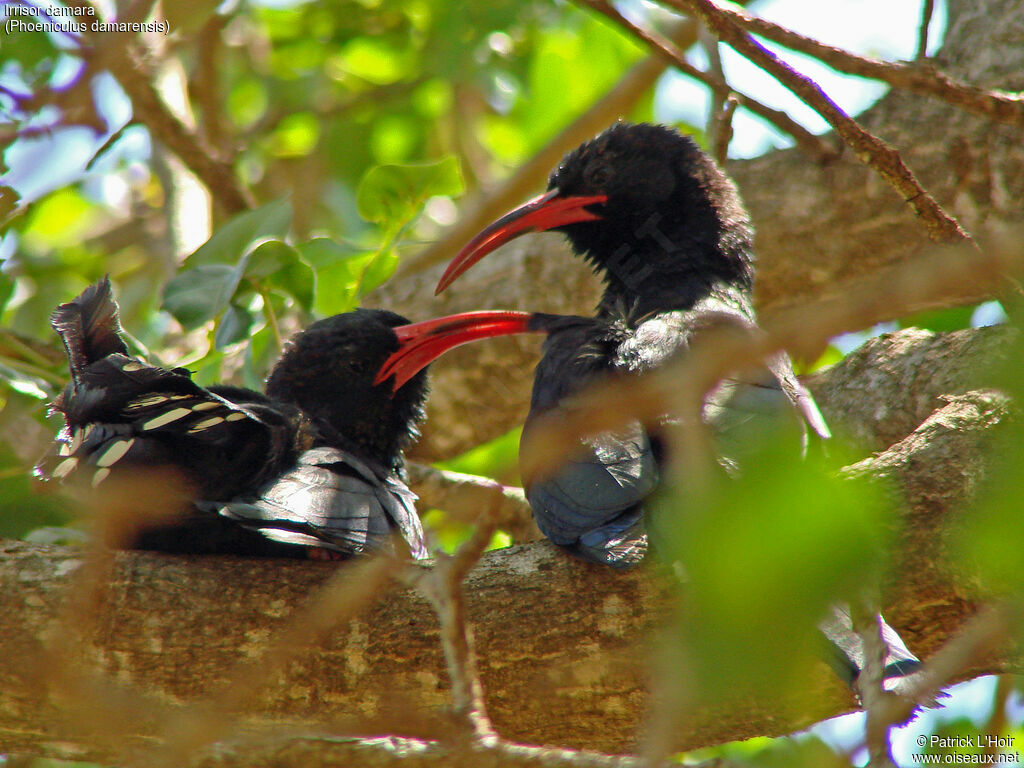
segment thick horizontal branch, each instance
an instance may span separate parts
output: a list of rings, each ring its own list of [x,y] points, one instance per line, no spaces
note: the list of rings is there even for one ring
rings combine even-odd
[[[116,553],[100,596],[96,630],[76,649],[89,673],[101,672],[118,687],[88,700],[107,728],[127,727],[113,742],[82,731],[83,721],[66,713],[67,693],[42,686],[49,677],[39,665],[61,636],[64,605],[84,561],[82,551],[10,542],[0,547],[0,608],[11,631],[0,635],[0,738],[6,750],[111,761],[123,759],[111,745],[143,745],[163,719],[162,708],[201,701],[238,674],[239,665],[259,665],[293,616],[335,572],[334,565],[314,562],[172,557],[141,553]],[[660,622],[665,606],[656,572],[619,572],[574,560],[544,541],[488,553],[466,579],[467,614],[473,626],[487,708],[498,734],[512,741],[614,752],[630,752],[641,732],[647,707],[649,630]],[[935,371],[957,397],[947,402],[929,388],[922,364],[962,371],[974,368],[963,357],[991,352],[1000,330],[984,329],[947,335],[906,332],[872,344],[902,352],[886,359],[890,376],[901,376],[906,399],[923,411],[931,404],[940,410],[892,448],[870,460],[869,471],[898,478],[907,501],[897,580],[890,586],[884,612],[915,649],[927,655],[946,642],[975,610],[968,588],[942,568],[945,531],[957,521],[984,468],[983,440],[1005,411],[1005,400],[984,391],[963,392],[968,380],[956,373]],[[450,731],[450,694],[435,616],[426,600],[413,591],[393,589],[326,640],[299,652],[266,686],[234,704],[242,719],[230,732],[284,728],[288,734],[435,736]],[[677,748],[691,748],[732,739],[789,731],[853,707],[851,695],[822,669],[807,686],[820,688],[802,702],[751,699],[703,710],[675,732]],[[817,380],[819,391],[853,386],[857,369],[865,392],[880,366],[859,368],[856,358]],[[970,673],[1006,670],[1010,659],[973,659]]]

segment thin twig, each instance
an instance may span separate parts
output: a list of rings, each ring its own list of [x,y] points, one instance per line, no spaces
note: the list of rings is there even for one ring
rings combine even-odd
[[[231,17],[224,14],[214,13],[202,27],[196,39],[196,72],[190,80],[189,86],[200,109],[200,125],[206,141],[220,152],[226,163],[230,163],[233,158],[233,147],[228,144],[220,77],[223,48],[222,34]]]
[[[521,488],[503,485],[489,478],[444,470],[412,462],[407,468],[411,488],[418,494],[421,508],[435,508],[442,509],[458,519],[467,522],[474,521],[482,507],[492,501],[495,488],[502,496],[494,515],[496,526],[509,533],[515,541],[519,543],[543,538],[533,519],[532,511]]]
[[[921,12],[921,20],[919,26],[917,43],[914,58],[918,60],[924,59],[927,55],[927,50],[930,27],[934,13],[934,0],[924,0]]]
[[[887,647],[882,636],[881,617],[874,611],[853,603],[850,607],[851,622],[863,645],[863,667],[857,677],[856,685],[866,714],[865,742],[869,752],[869,768],[890,768],[894,766],[889,735],[893,723],[886,718],[889,712],[885,704],[886,694],[883,687],[884,672]]]
[[[724,71],[718,40],[707,27],[702,25],[699,35],[700,44],[708,59],[708,73],[723,82],[727,82]],[[720,111],[724,109],[726,99],[728,94],[718,91],[712,91],[706,123],[706,132],[710,135],[716,133],[713,129],[716,117]]]
[[[813,134],[782,111],[773,109],[745,94],[731,88],[728,83],[712,74],[701,71],[687,62],[681,49],[673,43],[657,34],[638,26],[620,13],[606,0],[576,0],[574,1],[604,15],[627,30],[650,47],[656,54],[665,58],[682,73],[706,85],[715,93],[725,98],[734,97],[739,104],[775,127],[781,132],[792,136],[797,146],[816,162],[823,164],[836,157],[837,153],[829,144]]]
[[[475,652],[473,633],[466,617],[465,596],[462,582],[466,575],[479,560],[490,541],[496,528],[497,511],[503,501],[500,489],[496,487],[491,490],[491,502],[479,517],[472,535],[453,556],[437,555],[433,569],[419,576],[418,585],[433,607],[440,623],[440,637],[451,682],[454,714],[464,727],[464,731],[470,738],[469,747],[495,744],[498,737],[488,716]]]
[[[710,139],[713,154],[717,162],[722,166],[726,163],[728,156],[728,151],[733,135],[733,119],[736,109],[739,105],[739,101],[733,94],[724,101],[720,110],[712,115],[712,120],[709,128],[711,132]]]
[[[954,639],[948,641],[934,654],[930,657],[919,676],[915,678],[915,685],[902,696],[887,698],[885,705],[887,710],[883,717],[892,722],[904,722],[919,703],[933,700],[940,689],[957,678],[961,672],[982,660],[986,655],[998,649],[1011,635],[1014,624],[1014,613],[1007,605],[995,604],[980,611],[962,630]]]
[[[714,4],[717,14],[743,29],[794,50],[816,58],[835,70],[849,74],[881,80],[893,87],[937,98],[964,110],[985,116],[995,121],[1024,128],[1024,95],[997,90],[988,90],[957,80],[925,63],[906,64],[864,57],[799,34],[761,18],[752,16],[736,5],[722,1]],[[686,10],[690,0],[661,0],[677,10]]]
[[[865,130],[837,106],[814,81],[795,70],[770,51],[742,32],[738,26],[710,0],[665,0],[669,5],[692,14],[698,14],[719,36],[739,53],[762,68],[818,112],[837,132],[861,161],[881,175],[914,210],[931,238],[937,242],[955,242],[970,239],[969,235],[939,205],[922,187],[910,169],[904,164],[897,151]]]

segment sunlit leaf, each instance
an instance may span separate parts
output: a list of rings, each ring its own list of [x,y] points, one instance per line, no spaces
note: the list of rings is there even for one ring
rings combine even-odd
[[[301,255],[302,259],[316,269],[331,266],[352,257],[355,252],[352,248],[346,247],[328,238],[317,238],[303,243],[299,243],[295,246]]]
[[[185,262],[186,267],[199,267],[214,264],[235,264],[255,240],[265,237],[283,238],[290,226],[292,214],[291,205],[287,199],[281,199],[254,210],[238,214],[216,230],[208,241],[198,248]]]
[[[214,347],[222,348],[247,339],[250,335],[255,319],[248,309],[231,303],[224,312],[217,324],[214,339]]]
[[[53,193],[31,208],[27,227],[23,231],[24,243],[31,248],[47,249],[67,247],[79,243],[96,224],[99,214],[95,205],[86,200],[75,188],[67,187]]]
[[[458,456],[436,463],[439,468],[457,472],[495,478],[505,478],[517,471],[519,444],[522,428],[516,427],[500,436],[473,448]]]
[[[227,96],[226,108],[228,114],[236,125],[244,128],[253,125],[265,114],[269,102],[266,87],[261,81],[255,78],[245,78],[236,83]]]
[[[417,144],[420,133],[420,129],[418,123],[410,117],[393,115],[383,117],[374,124],[371,136],[371,149],[376,160],[382,163],[399,163],[408,159]]]
[[[419,86],[413,93],[412,101],[417,111],[421,116],[429,118],[436,118],[451,110],[454,99],[454,95],[451,83],[438,77]]]
[[[391,83],[401,79],[406,75],[409,62],[408,56],[402,51],[396,49],[380,39],[364,36],[352,40],[341,50],[340,65],[346,72],[379,85]]]
[[[388,224],[404,223],[416,215],[425,201],[435,195],[458,195],[464,186],[456,157],[447,157],[437,162],[407,165],[382,165],[370,169],[360,182],[357,194],[357,202],[360,215],[368,220]]]
[[[373,254],[363,267],[356,285],[356,295],[360,298],[381,285],[390,278],[398,264],[398,256],[393,249],[384,249]]]
[[[207,264],[180,272],[166,287],[164,297],[163,308],[172,314],[185,329],[190,330],[200,326],[217,316],[226,308],[238,285],[241,275],[240,271],[234,266],[227,264]]]
[[[303,112],[289,115],[282,119],[272,137],[274,155],[281,157],[300,157],[310,154],[316,147],[320,134],[320,127],[316,116],[309,112]]]

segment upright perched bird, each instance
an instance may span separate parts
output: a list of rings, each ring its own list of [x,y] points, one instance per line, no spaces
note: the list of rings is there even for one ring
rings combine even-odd
[[[184,517],[139,529],[128,546],[168,552],[290,556],[303,557],[312,552],[340,557],[390,546],[394,530],[414,557],[427,556],[412,492],[405,486],[403,449],[414,439],[427,393],[425,365],[454,346],[504,331],[509,322],[522,324],[521,313],[469,313],[415,324],[384,310],[358,310],[319,321],[295,336],[270,374],[266,394],[234,386],[199,387],[184,369],[165,370],[128,355],[109,281],[106,277],[54,312],[52,323],[65,344],[72,380],[51,405],[66,421],[49,454],[40,461],[34,473],[43,479],[76,480],[96,487],[114,472],[157,468],[171,473],[183,486]]]
[[[670,356],[688,347],[699,332],[713,326],[757,327],[751,296],[753,281],[753,229],[734,184],[691,139],[665,126],[619,123],[568,153],[550,176],[547,192],[506,214],[480,232],[454,257],[438,284],[438,293],[489,252],[524,233],[554,229],[566,234],[575,252],[591,264],[604,280],[604,291],[592,321],[550,333],[535,374],[531,405],[521,445],[526,444],[532,421],[541,414],[572,407],[572,396],[591,380],[612,373],[638,373],[658,367]],[[622,431],[586,440],[553,476],[523,481],[539,527],[551,540],[583,558],[616,567],[628,567],[642,560],[647,550],[645,504],[659,486],[667,446],[659,431],[634,422]],[[812,397],[797,379],[787,356],[782,352],[766,361],[762,372],[738,374],[720,383],[705,399],[702,418],[721,439],[722,463],[730,469],[746,435],[788,411],[800,422],[806,439],[808,429],[823,439],[830,435]],[[890,645],[889,671],[896,677],[919,663],[901,643]]]

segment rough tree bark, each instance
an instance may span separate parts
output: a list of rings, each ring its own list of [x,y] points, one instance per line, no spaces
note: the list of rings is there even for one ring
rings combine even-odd
[[[179,703],[202,701],[242,663],[256,661],[308,595],[334,572],[332,565],[309,562],[273,562],[118,553],[99,596],[97,618],[75,650],[89,670],[138,689],[143,699],[95,686],[90,700],[54,684],[53,659],[42,654],[68,632],[59,616],[84,558],[80,551],[10,542],[0,547],[0,608],[8,630],[0,636],[0,744],[8,751],[105,760],[124,760],[120,748],[145,744]],[[648,630],[657,625],[664,602],[657,576],[643,571],[619,573],[573,560],[542,541],[487,554],[466,582],[488,709],[501,736],[517,741],[620,752],[634,748],[646,711]],[[896,478],[906,499],[900,562],[886,597],[885,612],[914,648],[926,654],[953,636],[976,607],[970,582],[943,565],[947,530],[963,514],[985,471],[984,438],[1006,412],[1005,398],[981,387],[977,372],[1009,342],[1004,329],[979,329],[943,335],[911,330],[876,340],[815,380],[815,389],[832,421],[875,446],[891,440],[898,413],[897,443],[848,470]],[[274,724],[288,726],[290,738],[312,733],[423,736],[445,733],[448,688],[435,619],[425,599],[410,590],[394,589],[319,645],[304,650],[245,706],[233,734]],[[681,750],[759,734],[781,734],[854,707],[850,695],[822,667],[807,677],[815,695],[798,701],[745,699],[701,712],[675,732]],[[322,751],[367,765],[402,764],[406,753],[415,765],[460,764],[443,746],[343,741],[296,743],[271,751],[274,765],[299,765]],[[875,389],[888,393],[889,414],[846,408],[847,399]],[[1016,659],[1006,655],[984,659],[963,675],[1018,668]],[[99,721],[106,738],[82,730]],[[104,706],[99,718],[80,715]],[[79,709],[60,711],[77,697]]]
[[[934,246],[892,189],[848,152],[823,168],[795,148],[728,164],[757,226],[758,298],[761,309],[773,309],[814,296],[842,293],[846,282],[885,266],[913,259]],[[934,99],[893,90],[859,120],[870,130],[896,148],[927,190],[976,237],[983,241],[1022,221],[1024,190],[1024,143],[1019,129],[998,125]],[[370,297],[373,302],[415,318],[486,307],[590,314],[600,289],[587,267],[569,255],[559,235],[547,234],[519,241],[482,262],[439,298],[432,295],[441,266],[401,276]],[[539,340],[514,338],[458,351],[433,366],[435,394],[429,405],[430,420],[413,455],[423,461],[451,456],[507,431],[524,419]],[[967,83],[1016,91],[1024,88],[1024,47],[1019,45],[1020,5],[1014,0],[949,0],[949,27],[936,65]],[[545,179],[539,174],[534,189],[542,189]]]

